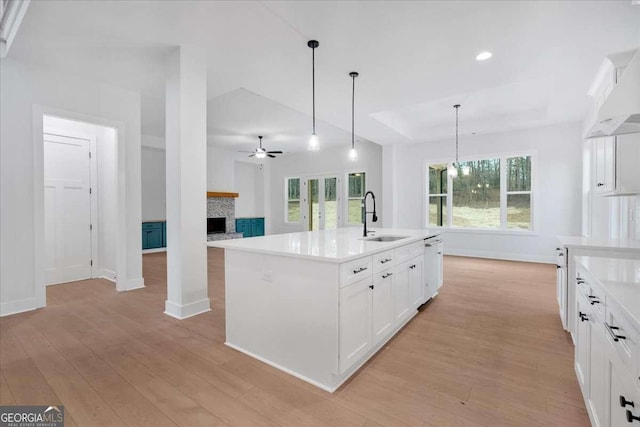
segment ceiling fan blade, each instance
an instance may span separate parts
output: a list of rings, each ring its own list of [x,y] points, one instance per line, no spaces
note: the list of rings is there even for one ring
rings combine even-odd
[[[283,152],[281,151],[267,151],[268,154],[283,154]]]
[[[253,153],[248,156],[249,157],[254,157],[255,155],[255,153]]]
[[[245,153],[254,153],[254,151],[239,150],[236,152]]]
[[[276,156],[271,154],[267,154],[267,156],[271,158],[275,158]]]

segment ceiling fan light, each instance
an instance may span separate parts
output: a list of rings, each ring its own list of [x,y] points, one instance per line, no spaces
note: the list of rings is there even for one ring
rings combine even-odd
[[[263,149],[258,149],[256,152],[255,158],[262,159],[266,157],[266,151]]]
[[[358,160],[358,156],[357,149],[354,147],[353,147],[349,149],[348,158],[349,161],[351,162],[355,162]]]
[[[311,151],[319,151],[319,141],[318,137],[314,132],[310,137],[308,145],[308,150]]]

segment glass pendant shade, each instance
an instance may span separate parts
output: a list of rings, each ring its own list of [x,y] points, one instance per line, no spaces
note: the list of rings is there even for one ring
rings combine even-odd
[[[452,178],[456,178],[458,175],[458,171],[456,165],[452,163],[452,164],[449,165],[448,170],[448,175]]]
[[[311,151],[319,151],[319,141],[318,137],[314,132],[310,137],[308,145],[308,150]]]
[[[351,162],[356,162],[358,159],[358,155],[357,151],[355,147],[351,147],[348,154],[348,160]]]

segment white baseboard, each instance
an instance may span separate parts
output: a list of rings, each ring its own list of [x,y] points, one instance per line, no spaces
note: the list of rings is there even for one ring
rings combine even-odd
[[[144,280],[143,276],[138,278],[131,278],[124,281],[116,280],[116,290],[120,292],[127,291],[144,288]]]
[[[28,298],[14,301],[4,302],[0,303],[0,317],[8,316],[14,314],[30,311],[40,308],[45,307],[46,304],[39,304],[37,297]]]
[[[554,264],[556,263],[555,255],[544,256],[528,254],[521,254],[505,252],[482,251],[464,250],[455,249],[455,250],[445,250],[445,255],[470,257],[479,258],[513,261]]]
[[[105,279],[115,283],[117,282],[117,276],[116,272],[108,269],[102,269],[99,274],[98,277],[99,278]]]
[[[148,249],[142,250],[142,254],[157,253],[162,252],[166,252],[167,250],[166,246],[161,248]]]
[[[210,299],[206,298],[195,302],[184,305],[177,304],[170,301],[165,301],[165,314],[175,318],[181,320],[210,311],[211,310],[210,303]]]

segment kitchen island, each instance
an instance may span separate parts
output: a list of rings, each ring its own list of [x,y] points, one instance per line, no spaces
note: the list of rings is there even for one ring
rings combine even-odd
[[[207,243],[225,249],[225,284],[226,344],[231,347],[332,393],[373,355],[403,326],[417,313],[417,308],[436,295],[442,283],[441,264],[442,257],[441,242],[437,234],[428,230],[377,229],[374,236],[363,238],[359,227],[276,235]],[[438,274],[425,274],[425,270],[437,269]],[[437,252],[424,249],[439,248]]]

